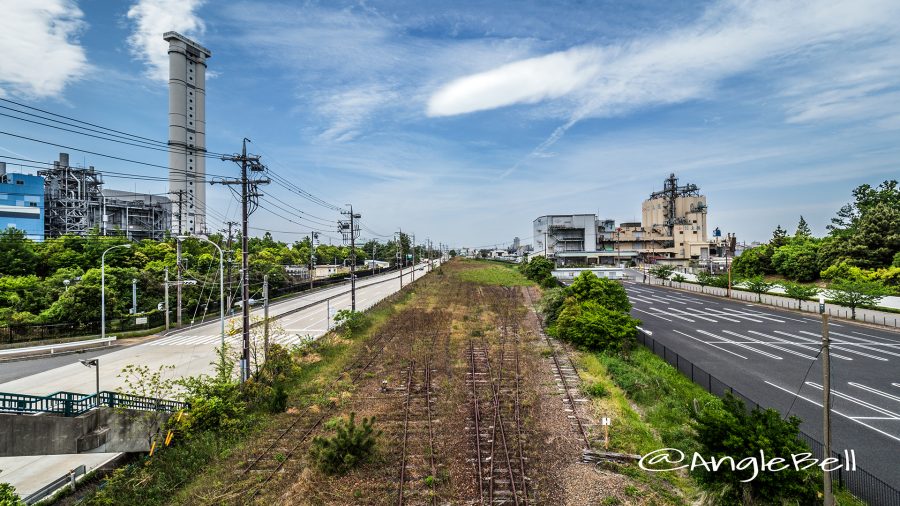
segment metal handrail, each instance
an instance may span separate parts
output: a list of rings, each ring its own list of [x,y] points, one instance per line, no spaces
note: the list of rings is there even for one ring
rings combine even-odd
[[[99,402],[96,394],[86,394],[61,391],[44,396],[0,392],[0,412],[5,413],[28,414],[53,414],[67,416],[77,416],[99,406],[150,411],[160,411],[173,412],[184,409],[189,409],[189,403],[159,398],[148,397],[109,391],[103,391],[99,393]]]

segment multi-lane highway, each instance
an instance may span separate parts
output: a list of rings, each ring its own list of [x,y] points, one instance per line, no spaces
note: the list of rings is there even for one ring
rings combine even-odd
[[[624,286],[633,305],[632,316],[643,321],[642,328],[651,332],[654,339],[761,405],[803,418],[802,430],[822,441],[822,368],[820,354],[822,321],[813,315],[670,289],[656,285],[626,282]],[[859,466],[900,489],[900,468],[897,464],[900,453],[900,333],[841,321],[830,324],[833,413],[833,449],[839,452],[845,449],[855,449]]]

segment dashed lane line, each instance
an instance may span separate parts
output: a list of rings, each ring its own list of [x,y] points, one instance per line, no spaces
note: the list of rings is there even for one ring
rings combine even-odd
[[[672,331],[694,340],[706,345],[713,347],[725,352],[743,359],[748,360],[748,357],[739,354],[735,352],[714,344],[709,343],[703,340],[683,332],[676,330]]]

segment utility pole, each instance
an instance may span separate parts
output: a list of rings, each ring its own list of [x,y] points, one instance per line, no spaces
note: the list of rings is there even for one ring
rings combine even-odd
[[[348,204],[350,211],[342,211],[342,214],[350,216],[349,221],[339,221],[339,230],[342,234],[346,242],[349,234],[351,269],[351,311],[356,312],[356,289],[355,291],[356,280],[355,271],[356,263],[355,240],[358,234],[356,219],[361,218],[361,215],[353,212],[352,204]]]
[[[259,155],[248,155],[246,147],[248,139],[244,138],[241,155],[223,156],[222,161],[232,161],[241,165],[241,179],[226,179],[213,181],[212,184],[241,185],[242,227],[242,255],[241,282],[242,286],[243,338],[241,361],[241,382],[249,380],[250,364],[250,319],[249,294],[248,229],[251,203],[254,209],[258,206],[258,198],[262,195],[257,192],[257,185],[270,183],[268,178],[248,179],[248,170],[252,172],[264,172],[265,166],[260,163]]]
[[[415,234],[413,234],[412,237],[411,247],[412,251],[412,261],[411,278],[411,282],[414,282],[415,278],[416,262],[416,251]]]
[[[182,248],[180,240],[176,240],[176,324],[179,329],[182,325]]]
[[[310,290],[314,289],[313,288],[313,275],[315,270],[316,262],[316,254],[315,256],[316,247],[315,243],[318,236],[318,233],[314,231],[311,231],[310,238],[310,245],[311,249],[310,256],[310,268],[309,272],[310,282]]]
[[[397,264],[400,268],[400,287],[402,290],[403,284],[403,264],[401,263],[403,258],[402,233],[402,229],[398,227],[397,255],[396,253]]]
[[[267,357],[269,349],[269,294],[268,275],[264,275],[263,289],[264,305],[264,357]]]
[[[165,275],[164,298],[165,320],[165,329],[168,331],[170,327],[169,296],[169,268],[165,266]]]
[[[825,294],[819,294],[819,309],[822,316],[822,350],[823,384],[823,416],[824,452],[823,458],[827,459],[831,457],[831,398],[830,375],[830,344],[828,322],[829,315],[825,310]],[[824,506],[834,506],[834,499],[832,485],[831,472],[823,466],[824,482],[823,486]]]
[[[136,287],[137,279],[133,277],[132,282],[132,314],[137,314],[137,304]]]

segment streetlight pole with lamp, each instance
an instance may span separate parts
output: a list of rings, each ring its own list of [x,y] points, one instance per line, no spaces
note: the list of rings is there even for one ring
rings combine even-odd
[[[127,244],[123,244],[110,247],[103,252],[101,256],[101,339],[105,339],[106,330],[105,323],[106,318],[105,303],[105,255],[111,250],[118,248],[131,248],[131,243]]]
[[[225,310],[224,287],[224,256],[222,248],[206,237],[202,236],[191,236],[208,243],[215,247],[219,251],[220,261],[219,277],[220,281],[220,317],[221,351],[223,363],[224,363],[225,353]],[[179,242],[186,239],[190,236],[177,236],[176,238]]]
[[[93,359],[85,359],[79,360],[80,363],[88,368],[95,367],[96,379],[95,401],[98,408],[100,405],[100,392],[99,365],[99,361],[98,357]]]

